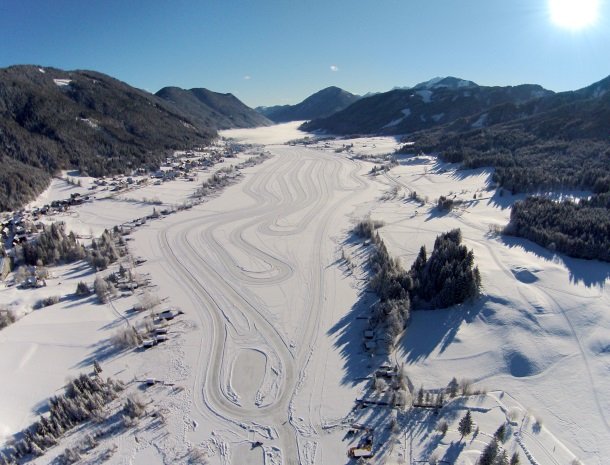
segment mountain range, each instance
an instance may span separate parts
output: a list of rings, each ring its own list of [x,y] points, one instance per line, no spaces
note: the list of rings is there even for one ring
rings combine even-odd
[[[503,87],[493,87],[479,86],[473,82],[451,77],[433,79],[410,88],[400,88],[361,99],[346,108],[327,117],[315,119],[304,124],[302,128],[309,131],[320,130],[335,134],[405,134],[446,124],[462,118],[478,114],[490,108],[509,103],[518,105],[536,98],[552,95],[552,92],[537,85],[526,85]]]
[[[256,110],[274,122],[279,123],[294,121],[308,120],[327,117],[349,106],[361,98],[360,96],[352,94],[344,90],[337,87],[331,86],[315,93],[296,105],[285,105],[266,107],[257,107]]]
[[[205,145],[217,136],[217,129],[263,126],[278,122],[308,120],[301,129],[342,135],[365,134],[407,135],[417,143],[408,149],[439,153],[448,161],[464,162],[468,166],[495,166],[498,181],[519,190],[546,185],[569,185],[590,188],[610,184],[610,77],[576,91],[554,93],[538,85],[500,86],[480,86],[472,81],[451,77],[435,78],[410,88],[396,88],[388,92],[358,96],[335,87],[324,88],[298,104],[251,109],[231,94],[221,94],[203,88],[185,89],[166,86],[154,95],[96,71],[65,71],[48,67],[21,65],[0,70],[0,210],[15,209],[32,199],[47,186],[52,176],[62,169],[77,169],[94,176],[130,171],[138,167],[156,168],[166,155],[174,150]]]

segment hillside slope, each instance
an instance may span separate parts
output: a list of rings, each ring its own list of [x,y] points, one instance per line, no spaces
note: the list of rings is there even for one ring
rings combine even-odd
[[[34,197],[48,184],[51,175],[61,169],[76,168],[95,176],[121,172],[141,166],[155,167],[168,151],[205,144],[216,136],[214,128],[198,125],[162,99],[103,74],[92,71],[64,71],[53,68],[23,65],[0,69],[0,162],[4,169],[0,173],[0,211],[17,208]]]
[[[342,110],[350,105],[360,99],[360,96],[352,94],[344,90],[337,87],[332,86],[315,93],[296,105],[287,105],[268,107],[258,107],[256,110],[271,120],[277,123],[295,121],[308,120],[318,118],[323,118]]]
[[[483,113],[464,118],[448,125],[409,135],[415,144],[402,148],[405,153],[420,151],[438,153],[446,161],[463,163],[467,167],[491,166],[495,168],[494,180],[514,192],[523,192],[566,187],[592,190],[597,193],[610,192],[610,146],[608,122],[610,118],[610,77],[599,82],[580,90],[561,93],[531,101],[523,105],[507,104],[495,107]]]
[[[537,85],[526,85],[502,87],[479,86],[473,82],[451,77],[434,79],[409,89],[396,89],[361,99],[343,110],[325,118],[316,119],[303,125],[302,129],[309,131],[320,130],[335,134],[405,134],[427,129],[453,122],[462,118],[478,114],[486,110],[502,104],[521,104],[533,99],[550,95],[553,93]]]
[[[233,95],[214,92],[204,88],[196,88],[187,90],[176,87],[165,87],[154,94],[172,104],[200,127],[208,127],[217,129],[248,128],[272,125],[271,121],[261,114],[247,106]]]

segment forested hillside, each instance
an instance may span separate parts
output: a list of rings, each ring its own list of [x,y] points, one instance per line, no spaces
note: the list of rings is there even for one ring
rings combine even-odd
[[[553,109],[529,116],[509,120],[515,109],[495,108],[496,113],[505,113],[502,118],[510,121],[473,129],[464,120],[449,126],[430,131],[423,131],[409,136],[416,144],[405,146],[400,150],[405,153],[420,151],[437,154],[446,161],[462,163],[471,168],[488,166],[496,168],[494,176],[499,184],[515,193],[554,188],[583,188],[606,193],[610,184],[610,102],[610,81],[606,79],[597,85],[598,93],[588,93],[583,90],[572,93],[550,97],[544,102]],[[600,91],[601,86],[609,86],[605,92]],[[531,110],[533,103],[525,107]],[[493,116],[494,121],[501,116]],[[484,116],[478,115],[477,120]]]
[[[303,124],[301,128],[307,131],[325,131],[332,134],[387,134],[402,135],[447,125],[460,119],[476,115],[502,104],[518,105],[553,93],[537,85],[527,85],[498,87],[480,86],[471,81],[450,77],[442,79],[435,79],[408,89],[401,88],[363,98],[342,110],[324,118],[319,118]]]
[[[94,176],[123,172],[138,167],[155,167],[172,150],[206,144],[217,135],[214,129],[196,125],[187,117],[161,99],[103,74],[91,71],[64,71],[34,66],[14,66],[0,70],[0,155],[3,168],[0,172],[0,210],[13,209],[32,199],[48,184],[51,175],[62,169],[75,168]]]
[[[416,143],[405,145],[400,151],[404,153],[435,153],[444,161],[460,163],[467,168],[494,167],[493,179],[503,188],[513,193],[569,189],[591,190],[595,195],[590,199],[577,203],[569,201],[558,202],[540,197],[531,197],[514,205],[508,232],[531,240],[545,247],[579,258],[609,260],[610,208],[608,197],[610,189],[610,77],[581,90],[552,95],[520,106],[512,105],[499,106],[486,113],[459,120],[450,125],[416,133],[408,137]],[[474,123],[484,121],[479,127],[473,128]]]
[[[187,90],[176,87],[165,87],[154,94],[172,104],[179,110],[190,118],[197,126],[217,129],[246,128],[272,125],[271,121],[253,109],[247,106],[233,95],[214,92],[204,88],[196,88]]]

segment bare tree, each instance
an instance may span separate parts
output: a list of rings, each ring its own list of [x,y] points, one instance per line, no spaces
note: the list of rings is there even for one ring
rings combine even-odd
[[[97,275],[94,282],[94,289],[97,296],[101,303],[105,303],[108,301],[109,287],[108,283],[101,276]]]

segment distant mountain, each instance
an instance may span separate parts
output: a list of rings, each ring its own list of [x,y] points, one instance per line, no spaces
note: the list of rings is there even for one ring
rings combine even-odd
[[[360,99],[345,109],[325,118],[316,119],[304,124],[301,128],[308,131],[321,130],[335,134],[406,134],[447,124],[466,117],[479,114],[487,110],[502,104],[521,104],[537,98],[554,94],[538,85],[526,85],[502,87],[493,87],[479,86],[474,82],[452,77],[432,79],[409,89],[396,89],[383,93]]]
[[[267,107],[258,107],[256,110],[271,120],[277,123],[292,121],[308,120],[327,117],[345,108],[360,99],[360,96],[352,94],[342,89],[333,86],[324,89],[310,96],[301,102],[295,105],[287,105]]]
[[[471,87],[477,87],[477,84],[471,81],[449,76],[450,77],[436,77],[424,82],[418,84],[413,88],[426,89],[437,89],[445,87],[445,88],[456,89]]]
[[[567,140],[580,139],[592,139],[607,140],[610,135],[609,123],[610,119],[610,76],[582,89],[545,95],[530,100],[524,103],[510,102],[495,106],[483,112],[456,121],[443,129],[446,133],[455,132],[464,133],[474,129],[495,128],[519,128],[538,137],[548,138],[555,137]]]
[[[16,208],[30,200],[48,185],[51,175],[61,169],[76,168],[95,176],[127,171],[140,166],[155,167],[172,150],[206,144],[217,135],[214,128],[197,123],[162,99],[103,74],[92,71],[64,71],[53,68],[23,65],[0,69],[0,205],[0,211]]]
[[[260,126],[266,126],[274,124],[263,115],[247,106],[233,95],[214,92],[203,88],[196,88],[187,90],[176,87],[165,87],[154,94],[172,104],[199,126],[218,129],[241,128],[248,128]]]

